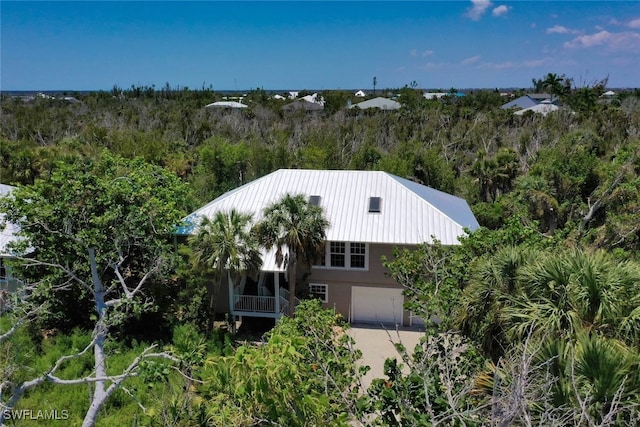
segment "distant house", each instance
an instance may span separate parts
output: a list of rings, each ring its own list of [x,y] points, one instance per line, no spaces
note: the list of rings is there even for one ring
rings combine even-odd
[[[544,101],[551,102],[552,98],[552,94],[527,94],[509,102],[505,104],[503,104],[501,108],[504,109],[518,108],[523,109],[529,108],[539,104]]]
[[[359,97],[366,97],[366,93],[364,91],[360,90],[356,92],[355,92],[354,96]]]
[[[316,111],[320,111],[324,109],[323,105],[318,103],[309,101],[305,99],[300,99],[281,107],[285,111],[301,111],[301,110],[309,112]]]
[[[320,97],[319,98],[317,93],[313,93],[315,94],[303,96],[301,99],[310,102],[319,104],[323,106],[324,106],[325,103],[324,98]]]
[[[47,94],[43,93],[40,92],[35,95],[36,99],[37,98],[52,100],[56,98],[52,96]]]
[[[73,104],[82,102],[80,101],[76,98],[71,96],[63,96],[65,97],[61,98],[62,100]]]
[[[610,90],[605,92],[601,95],[601,97],[608,98],[615,96],[617,94],[614,91]]]
[[[0,212],[0,312],[3,310],[2,293],[9,291],[15,291],[19,282],[12,276],[10,270],[6,264],[6,260],[16,257],[15,255],[9,248],[10,243],[16,241],[18,229],[14,224],[8,223],[4,224],[4,215]],[[0,198],[8,195],[13,191],[14,187],[8,185],[0,184]]]
[[[205,108],[218,108],[235,109],[239,109],[248,108],[248,106],[239,102],[235,101],[219,101],[217,102],[211,103],[205,106]]]
[[[451,94],[444,92],[425,92],[424,94],[423,92],[423,97],[428,100],[437,99],[439,99],[446,96],[448,96]]]
[[[383,110],[397,110],[402,106],[399,102],[389,99],[381,97],[378,97],[373,99],[354,104],[349,107],[351,109],[357,108],[362,109],[366,109],[377,108]]]
[[[281,95],[277,94],[276,93],[273,97],[273,99],[279,100],[283,100],[287,99],[287,98]]]
[[[309,272],[301,267],[298,273],[298,288],[320,299],[326,307],[334,309],[350,322],[409,325],[418,321],[404,307],[403,287],[387,275],[380,257],[392,258],[393,247],[409,247],[438,240],[445,245],[459,245],[458,238],[466,234],[466,229],[475,230],[479,225],[465,200],[385,172],[375,171],[317,170],[279,170],[224,194],[186,217],[187,226],[180,234],[193,234],[202,217],[212,218],[216,213],[235,209],[241,212],[252,213],[256,222],[261,219],[265,207],[281,199],[284,194],[305,194],[310,202],[322,207],[330,225],[326,232],[325,256],[318,260]],[[263,251],[263,263],[257,282],[253,283],[247,277],[241,286],[220,291],[217,311],[240,316],[278,318],[288,310],[284,269],[275,262],[275,253]]]
[[[558,111],[561,108],[547,100],[540,103],[524,109],[519,110],[514,112],[515,115],[523,115],[528,112],[532,112],[537,114],[541,114],[544,116],[552,112]]]

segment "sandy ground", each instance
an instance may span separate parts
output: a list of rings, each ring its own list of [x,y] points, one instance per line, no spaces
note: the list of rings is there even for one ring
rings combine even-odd
[[[401,359],[393,344],[400,342],[412,353],[413,349],[425,332],[416,329],[402,328],[394,329],[391,327],[385,329],[379,326],[353,324],[346,332],[355,340],[355,347],[361,351],[363,355],[361,363],[370,367],[371,369],[363,379],[363,387],[366,389],[374,378],[384,378],[384,363],[387,358],[394,357],[399,360]]]

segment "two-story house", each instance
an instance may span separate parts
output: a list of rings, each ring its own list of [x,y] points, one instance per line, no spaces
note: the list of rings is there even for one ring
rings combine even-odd
[[[456,245],[466,229],[475,230],[479,225],[465,200],[391,174],[378,171],[316,170],[279,170],[220,196],[190,215],[185,233],[193,232],[202,216],[212,217],[217,211],[228,211],[234,208],[241,212],[254,214],[254,222],[261,220],[264,207],[278,201],[285,193],[306,195],[310,203],[321,206],[330,225],[326,232],[325,255],[309,270],[299,265],[297,288],[321,299],[326,307],[333,308],[351,322],[412,324],[412,314],[403,309],[403,288],[386,274],[380,257],[392,258],[393,247],[409,247],[437,240],[446,245]],[[264,252],[261,273],[256,283],[250,284],[248,279],[234,289],[226,289],[219,295],[217,310],[222,313],[230,312],[235,315],[277,318],[288,309],[284,269],[276,264],[274,253]]]

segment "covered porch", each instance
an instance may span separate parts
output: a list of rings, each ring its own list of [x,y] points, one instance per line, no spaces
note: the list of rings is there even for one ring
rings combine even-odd
[[[280,317],[289,315],[289,291],[281,285],[286,285],[285,276],[282,271],[261,271],[256,282],[248,281],[244,275],[239,286],[232,288],[229,283],[229,303],[231,315],[236,316],[258,317],[279,319]],[[296,297],[295,303],[296,305],[300,302]]]

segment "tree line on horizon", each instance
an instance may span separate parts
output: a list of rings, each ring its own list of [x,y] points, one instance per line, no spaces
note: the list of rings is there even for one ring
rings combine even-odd
[[[640,377],[640,259],[640,94],[623,92],[607,102],[600,101],[604,85],[576,88],[565,77],[550,74],[534,81],[569,107],[554,114],[517,116],[499,107],[506,101],[495,91],[477,91],[460,98],[427,100],[413,86],[398,89],[403,107],[396,111],[346,111],[347,92],[324,91],[327,108],[321,113],[286,112],[261,89],[248,94],[246,111],[203,109],[219,95],[210,90],[128,90],[82,94],[77,104],[44,98],[28,103],[2,96],[0,124],[0,182],[19,186],[17,202],[0,202],[13,221],[24,221],[37,255],[20,268],[33,287],[27,306],[17,303],[0,317],[0,403],[20,409],[49,404],[71,408],[73,424],[106,425],[135,422],[141,425],[345,425],[354,420],[376,425],[525,425],[630,425],[639,421]],[[398,348],[404,368],[389,360],[384,375],[361,394],[359,355],[342,329],[348,326],[313,301],[302,304],[296,317],[284,319],[254,347],[213,321],[207,285],[224,255],[204,256],[199,239],[174,251],[172,240],[161,237],[176,220],[227,191],[281,168],[383,170],[466,199],[482,227],[451,248],[436,243],[398,251],[383,264],[405,289],[407,308],[427,319],[445,320],[427,323],[425,337],[416,349]],[[107,370],[95,371],[101,360],[108,360]],[[222,220],[211,232],[224,229]]]

